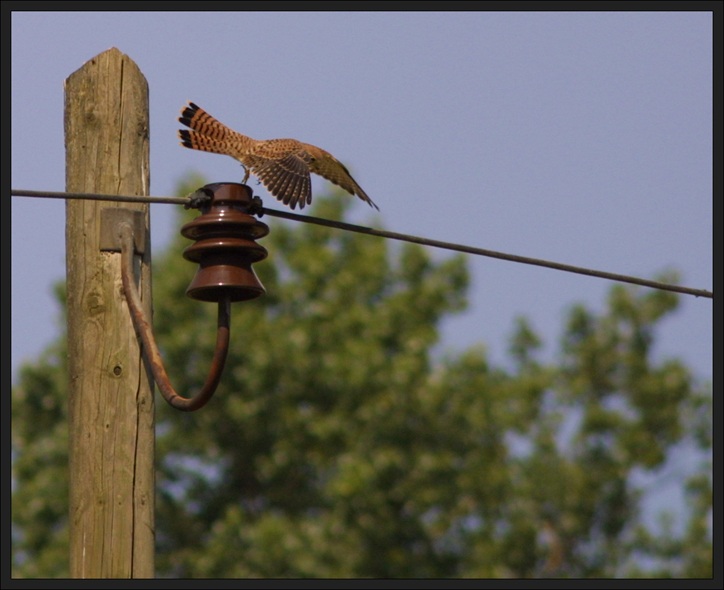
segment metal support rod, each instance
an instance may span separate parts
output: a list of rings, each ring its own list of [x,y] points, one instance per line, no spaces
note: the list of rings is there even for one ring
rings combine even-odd
[[[208,376],[200,391],[191,398],[182,397],[173,388],[163,365],[162,359],[154,338],[151,324],[147,320],[142,310],[139,296],[134,284],[133,262],[134,246],[133,228],[130,223],[124,222],[119,225],[121,248],[121,271],[123,288],[133,324],[142,342],[152,374],[165,400],[173,407],[182,411],[194,411],[204,406],[212,397],[218,385],[225,363],[229,347],[230,333],[230,297],[226,296],[219,303],[216,347]]]

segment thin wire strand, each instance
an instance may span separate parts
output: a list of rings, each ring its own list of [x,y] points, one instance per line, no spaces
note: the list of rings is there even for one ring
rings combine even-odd
[[[496,251],[414,236],[360,226],[347,223],[291,213],[284,211],[271,210],[264,208],[262,212],[272,216],[301,221],[372,235],[460,252],[543,267],[616,281],[630,283],[662,290],[666,290],[703,297],[713,298],[713,292],[700,289],[696,289],[614,273],[607,272],[534,258],[504,253]]]
[[[185,205],[189,203],[189,199],[185,197],[163,197],[141,196],[115,195],[88,193],[64,192],[33,191],[29,190],[19,190],[11,189],[11,195],[16,196],[46,198],[69,199],[94,200],[100,200],[118,202],[159,203]]]
[[[656,289],[713,299],[713,292],[702,289],[697,289],[630,276],[602,271],[534,258],[504,253],[496,251],[382,230],[331,220],[262,207],[260,214],[324,226],[391,239],[475,255],[499,259],[615,281],[629,283]],[[107,201],[157,203],[187,205],[190,199],[181,197],[163,197],[108,195],[91,193],[76,193],[16,190],[12,189],[11,196],[49,198],[103,200]]]

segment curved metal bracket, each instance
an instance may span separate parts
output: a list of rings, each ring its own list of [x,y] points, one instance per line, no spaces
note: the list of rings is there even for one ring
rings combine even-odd
[[[151,371],[164,399],[173,407],[182,411],[194,411],[204,406],[212,397],[218,385],[225,363],[229,347],[230,333],[230,296],[225,296],[218,303],[217,339],[213,358],[208,376],[200,391],[194,396],[190,398],[183,397],[176,392],[171,385],[154,338],[151,325],[143,312],[140,297],[134,283],[133,263],[134,249],[134,230],[132,224],[127,221],[122,221],[116,226],[121,247],[121,270],[123,289],[135,329],[142,342]]]

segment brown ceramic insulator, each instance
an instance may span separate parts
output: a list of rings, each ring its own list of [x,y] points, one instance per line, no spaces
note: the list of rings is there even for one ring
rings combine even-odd
[[[186,292],[190,297],[201,300],[218,302],[227,297],[232,301],[242,301],[255,298],[265,293],[264,288],[251,267],[253,263],[260,261],[268,255],[266,249],[254,241],[269,234],[269,227],[248,213],[257,206],[252,197],[252,191],[248,186],[236,183],[215,183],[204,186],[201,190],[210,196],[210,201],[201,207],[202,214],[182,227],[181,232],[183,236],[196,241],[183,252],[185,259],[199,263],[199,269]]]

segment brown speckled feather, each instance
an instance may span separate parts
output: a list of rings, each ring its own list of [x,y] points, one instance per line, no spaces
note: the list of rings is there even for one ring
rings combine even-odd
[[[320,175],[379,210],[377,206],[354,180],[345,166],[329,153],[321,148],[292,139],[256,140],[230,129],[191,101],[182,111],[179,121],[191,129],[178,131],[182,146],[193,149],[228,155],[238,160],[245,169],[244,184],[248,180],[249,174],[255,174],[274,197],[294,209],[298,204],[301,209],[312,202],[310,172]]]

